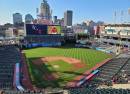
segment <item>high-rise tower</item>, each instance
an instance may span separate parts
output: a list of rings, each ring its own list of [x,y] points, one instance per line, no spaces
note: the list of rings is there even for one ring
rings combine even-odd
[[[13,23],[14,25],[19,24],[23,23],[22,22],[22,15],[19,13],[14,13],[13,16]]]
[[[50,7],[47,1],[46,0],[42,0],[44,1],[41,3],[39,17],[40,19],[49,20],[51,20],[51,12]]]
[[[69,10],[67,10],[64,14],[64,25],[67,26],[72,26],[73,16],[73,11]]]
[[[31,14],[27,14],[26,16],[25,14],[25,23],[31,23],[34,19]]]
[[[40,6],[40,7],[39,11],[37,8],[37,22],[40,24],[52,24],[52,12],[48,3],[47,0],[43,0]]]

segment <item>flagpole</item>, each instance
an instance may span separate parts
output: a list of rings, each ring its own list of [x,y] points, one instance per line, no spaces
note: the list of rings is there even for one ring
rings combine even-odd
[[[114,15],[114,24],[116,24],[116,16],[117,14],[115,10]]]
[[[124,12],[125,11],[121,10],[121,24],[123,24],[123,18]]]
[[[128,24],[130,23],[130,19],[129,21],[130,17],[130,7],[128,10]]]

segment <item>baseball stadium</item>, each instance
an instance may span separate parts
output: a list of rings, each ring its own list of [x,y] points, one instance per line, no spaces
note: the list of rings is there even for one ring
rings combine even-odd
[[[0,67],[0,88],[7,90],[5,92],[14,92],[11,94],[17,94],[18,92],[22,92],[19,94],[26,94],[25,91],[29,94],[41,94],[41,92],[44,94],[93,94],[93,92],[97,92],[94,94],[98,94],[98,92],[104,92],[100,94],[104,94],[109,91],[114,92],[121,92],[118,88],[121,86],[118,84],[128,84],[130,79],[130,70],[129,72],[130,64],[130,51],[127,49],[121,49],[120,54],[116,54],[116,49],[118,53],[120,51],[116,47],[109,44],[105,44],[98,41],[94,39],[90,39],[91,36],[86,34],[81,34],[75,35],[75,42],[69,41],[67,37],[63,34],[62,29],[60,25],[54,25],[32,24],[26,24],[25,31],[26,31],[26,35],[23,39],[19,40],[15,39],[10,40],[10,39],[3,40],[0,49],[0,56],[1,60]],[[125,87],[123,92],[129,92]],[[104,86],[109,88],[105,90]],[[12,91],[8,90],[9,89],[14,90]],[[123,93],[128,94],[130,93]],[[125,86],[128,87],[130,86]]]
[[[123,92],[128,92],[130,91],[125,87],[129,87],[130,73],[129,69],[130,67],[130,51],[126,49],[120,49],[120,54],[115,54],[116,50],[119,51],[116,47],[109,44],[105,44],[97,41],[94,39],[90,39],[91,36],[86,34],[80,34],[76,35],[75,42],[69,41],[65,36],[62,31],[61,26],[57,25],[30,24],[26,24],[26,35],[23,39],[19,40],[15,39],[10,40],[10,39],[3,40],[0,48],[0,56],[1,60],[0,67],[0,87],[2,90],[7,89],[3,92],[7,92],[5,94],[11,93],[8,92],[13,92],[12,94],[33,94],[31,93],[37,94],[41,94],[41,92],[44,94],[93,94],[93,92],[97,92],[94,94],[98,94],[98,92],[103,92],[100,94],[104,94],[108,92],[117,92],[121,92],[119,88],[122,84],[127,85],[123,87]],[[123,93],[126,94],[130,93]]]
[[[76,44],[68,44],[62,34],[61,29],[63,29],[59,26],[51,26],[36,24],[28,24],[26,25],[26,29],[27,37],[26,35],[24,42],[25,40],[24,47],[27,48],[23,51],[26,57],[26,61],[28,68],[31,81],[32,84],[38,88],[57,87],[67,87],[65,88],[72,87],[76,87],[80,81],[81,80],[88,75],[91,74],[91,71],[94,71],[93,67],[99,67],[100,64],[105,61],[111,58],[113,56],[112,55],[99,51],[93,49],[85,48],[78,48],[74,45]],[[80,37],[82,38],[82,34]],[[85,40],[85,36],[83,36],[84,38]]]
[[[113,6],[110,2],[114,4],[112,0],[108,3],[110,3],[106,8],[97,3],[96,5],[101,6],[100,8],[104,9],[109,14],[113,13],[113,7],[114,9],[114,18],[112,24],[108,22],[108,17],[106,22],[101,15],[101,12],[93,18],[91,11],[95,7],[90,8],[92,2],[87,2],[82,5],[78,2],[73,1],[68,4],[66,0],[59,0],[59,3],[52,0],[40,0],[42,1],[39,8],[37,8],[38,0],[34,0],[37,2],[32,2],[28,0],[30,2],[24,2],[24,0],[9,0],[12,2],[5,2],[2,1],[2,12],[13,13],[13,23],[7,22],[9,17],[5,16],[4,13],[1,14],[2,20],[0,20],[1,24],[0,25],[0,94],[130,94],[130,23],[129,21],[130,9],[128,9],[128,14],[125,10],[129,7],[127,3],[123,6],[121,0]],[[91,17],[83,16],[81,12],[78,16],[74,15],[80,11],[84,13],[88,12],[87,15],[90,14]],[[85,10],[88,9],[83,7],[90,3],[90,6],[87,6],[90,11]],[[31,13],[36,14],[34,19],[30,13]],[[53,5],[54,9],[50,7],[50,3]],[[25,14],[25,20],[23,20],[23,14]],[[64,18],[63,16],[61,11],[64,11]],[[18,11],[14,14],[14,9]],[[57,12],[56,8],[61,10]],[[73,19],[75,20],[76,23],[73,23]],[[101,3],[101,4],[105,5],[105,2]],[[99,19],[94,19],[98,16]],[[111,16],[106,14],[104,16]],[[67,10],[65,12],[64,7]],[[122,0],[124,3],[126,1]],[[110,18],[111,22],[113,20]],[[6,8],[6,11],[3,9]],[[85,17],[86,20],[83,20]],[[118,7],[121,5],[122,7]],[[22,1],[18,2],[15,1]],[[36,9],[36,11],[33,10]]]

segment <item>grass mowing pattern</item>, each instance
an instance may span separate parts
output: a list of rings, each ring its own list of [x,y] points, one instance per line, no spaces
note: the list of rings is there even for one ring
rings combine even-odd
[[[75,71],[77,70],[73,68],[76,68],[71,64],[68,63],[61,60],[59,60],[57,61],[49,62],[44,65],[48,66],[49,71],[52,73],[56,73],[58,76],[57,80],[56,78],[57,81],[56,82],[58,81],[57,85],[58,83],[59,85],[57,86],[64,86],[66,82],[67,82],[73,79],[74,76],[76,76],[76,74],[72,73],[69,72]],[[55,68],[54,66],[58,66],[60,68]],[[52,82],[54,82],[55,81],[50,81],[51,83],[56,84]],[[63,79],[62,80],[62,81],[59,80]]]
[[[28,59],[28,63],[29,69],[33,83],[34,84],[38,87],[45,87],[49,86],[56,87],[63,86],[61,85],[68,81],[72,80],[72,78],[77,77],[75,76],[80,75],[87,70],[93,67],[98,63],[106,59],[111,57],[111,56],[105,53],[99,51],[91,50],[93,49],[76,48],[66,48],[63,47],[59,48],[36,48],[28,50],[25,50],[26,55]],[[63,76],[58,79],[54,81],[50,82],[45,81],[41,76],[42,74],[43,76],[45,72],[49,72],[53,71],[53,70],[49,69],[48,65],[43,64],[43,66],[36,66],[31,63],[32,60],[38,58],[42,57],[46,57],[47,56],[62,56],[75,58],[80,60],[87,65],[86,66],[86,67],[75,71],[73,72],[72,70],[71,76],[69,72],[68,74],[66,73],[65,73],[61,75]],[[61,69],[56,70],[54,69],[54,71],[60,71],[61,72],[62,69],[62,72],[66,71],[65,65],[64,68],[62,65]],[[58,74],[60,75],[62,74],[60,74]]]

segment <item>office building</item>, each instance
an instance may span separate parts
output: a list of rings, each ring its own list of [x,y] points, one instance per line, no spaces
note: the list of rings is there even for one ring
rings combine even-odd
[[[42,4],[41,2],[40,11],[40,15],[41,19],[50,20],[51,20],[51,12],[50,7],[47,1],[45,0],[43,0]]]
[[[56,24],[57,24],[57,16],[54,16],[53,19],[53,23]]]
[[[14,13],[13,16],[13,23],[14,25],[19,24],[21,24],[23,22],[22,19],[22,15],[19,13]]]
[[[73,16],[73,12],[71,10],[67,10],[64,14],[64,25],[67,26],[72,26]]]
[[[27,14],[26,16],[25,14],[25,23],[31,23],[34,19],[31,14]]]

